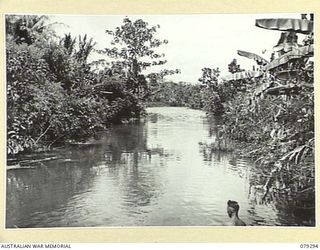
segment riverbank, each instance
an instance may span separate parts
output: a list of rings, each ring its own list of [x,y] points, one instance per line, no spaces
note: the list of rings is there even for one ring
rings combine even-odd
[[[293,207],[278,207],[281,203],[259,204],[248,196],[251,184],[263,176],[250,162],[231,153],[202,151],[199,143],[208,144],[217,136],[214,121],[208,119],[202,111],[187,108],[169,107],[148,108],[151,117],[144,122],[114,125],[100,138],[100,145],[76,145],[59,151],[51,155],[47,154],[30,155],[30,159],[49,159],[41,163],[37,162],[35,167],[7,171],[6,228],[16,227],[23,228],[133,226],[222,226],[229,219],[225,209],[227,200],[237,200],[241,207],[240,216],[250,226],[265,226],[306,225],[308,221],[301,215],[292,215]]]
[[[163,102],[148,102],[147,101],[146,106],[150,108],[151,107],[166,107],[171,106]]]
[[[252,163],[253,172],[258,174],[251,179],[249,196],[256,200],[258,204],[276,204],[286,210],[290,210],[295,214],[306,214],[304,225],[307,226],[315,226],[315,221],[316,217],[315,210],[316,205],[315,200],[316,200],[315,181],[315,162],[312,155],[299,162],[292,162],[288,161],[288,154],[283,157],[278,161],[276,161],[273,145],[268,145],[250,142],[234,142],[232,153],[238,158],[246,159]],[[298,156],[299,152],[298,150],[294,156],[294,158]],[[278,152],[281,152],[279,147]]]

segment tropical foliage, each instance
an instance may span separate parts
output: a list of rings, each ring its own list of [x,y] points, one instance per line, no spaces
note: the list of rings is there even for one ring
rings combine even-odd
[[[159,81],[161,82],[156,82],[150,85],[152,95],[148,99],[148,106],[172,106],[187,107],[197,109],[201,109],[203,106],[203,100],[201,94],[201,89],[200,85],[194,85],[183,82],[178,83],[171,81]]]
[[[27,150],[32,150],[48,148],[55,143],[70,141],[85,140],[99,131],[105,129],[112,123],[116,123],[143,115],[144,107],[143,98],[149,94],[146,78],[142,71],[148,67],[165,63],[165,60],[158,60],[165,55],[156,54],[154,49],[167,41],[160,41],[155,37],[158,26],[149,28],[147,23],[140,19],[135,21],[125,18],[122,25],[114,31],[107,31],[115,37],[111,45],[121,45],[121,48],[105,49],[104,53],[118,60],[112,61],[109,67],[101,67],[97,70],[93,70],[88,58],[95,50],[96,42],[86,36],[76,38],[67,33],[62,39],[56,36],[53,27],[54,25],[47,16],[25,15],[6,15],[7,107],[7,154],[12,155]],[[153,62],[145,62],[141,60],[146,57],[152,58]]]
[[[165,40],[156,39],[155,35],[160,26],[156,26],[148,27],[148,23],[140,19],[133,21],[128,18],[125,18],[122,25],[114,30],[116,31],[106,30],[107,34],[113,37],[111,44],[113,47],[99,52],[106,54],[111,57],[116,59],[116,63],[124,72],[127,78],[127,83],[138,98],[142,100],[150,94],[148,88],[146,77],[141,72],[152,66],[161,65],[165,64],[166,60],[163,59],[165,55],[163,54],[156,53],[155,49],[169,41]]]
[[[252,187],[259,187],[263,192],[261,202],[267,202],[271,200],[277,200],[277,204],[288,205],[298,208],[314,208],[315,169],[314,164],[315,143],[314,134],[314,114],[313,61],[309,60],[313,52],[312,42],[313,38],[312,34],[308,33],[303,45],[292,45],[289,51],[278,51],[279,58],[272,58],[272,61],[260,69],[264,70],[263,74],[252,74],[257,77],[245,77],[251,74],[245,74],[241,77],[237,72],[242,72],[234,60],[229,66],[229,71],[232,75],[218,85],[216,90],[212,90],[212,97],[218,94],[224,108],[223,123],[219,129],[224,138],[230,138],[239,144],[237,152],[243,156],[252,158],[256,164],[258,175],[252,178]],[[287,46],[287,41],[283,39],[283,43]],[[309,48],[303,47],[306,44]]]

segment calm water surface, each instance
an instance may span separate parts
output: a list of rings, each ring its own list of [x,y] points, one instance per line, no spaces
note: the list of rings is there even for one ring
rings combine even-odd
[[[274,205],[258,205],[249,198],[250,163],[236,158],[231,154],[211,153],[201,145],[215,141],[216,124],[214,120],[208,121],[203,112],[184,108],[162,108],[148,108],[148,118],[138,124],[119,125],[102,134],[100,140],[94,145],[75,146],[55,152],[60,159],[45,162],[31,169],[7,170],[6,227],[98,227],[121,226],[219,226],[227,224],[226,204],[229,199],[238,201],[240,205],[240,217],[249,225],[286,225],[301,220],[278,211]]]

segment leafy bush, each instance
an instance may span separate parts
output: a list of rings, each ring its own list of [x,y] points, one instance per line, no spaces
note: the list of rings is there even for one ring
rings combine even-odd
[[[203,102],[203,108],[207,113],[217,115],[222,113],[223,111],[223,106],[218,92],[219,90],[218,78],[220,73],[219,68],[215,69],[207,68],[203,68],[202,71],[202,75],[200,79],[199,77],[199,82],[201,82],[202,89],[201,90],[201,94]]]
[[[7,99],[7,132],[8,144],[7,151],[9,155],[16,154],[25,150],[34,150],[39,148],[48,147],[59,141],[64,142],[68,140],[85,140],[99,131],[105,129],[112,123],[117,123],[144,115],[144,99],[149,95],[149,89],[145,76],[141,74],[142,69],[151,66],[135,59],[146,56],[153,58],[153,65],[159,65],[166,62],[157,59],[163,56],[155,53],[153,49],[168,41],[159,41],[154,37],[158,26],[148,28],[148,24],[142,20],[131,22],[128,18],[124,19],[125,26],[108,33],[114,36],[113,46],[122,40],[127,46],[115,55],[115,50],[105,49],[105,53],[123,59],[123,61],[115,61],[110,68],[105,68],[98,72],[91,70],[91,64],[87,63],[87,58],[94,49],[95,43],[92,39],[88,39],[86,35],[77,39],[68,34],[59,40],[55,35],[48,17],[32,15],[31,16],[7,15],[6,20]],[[141,51],[128,58],[123,53],[131,51],[130,29],[135,29],[139,34],[134,38],[142,42],[136,49]]]
[[[161,81],[152,83],[150,88],[151,94],[148,100],[149,105],[156,104],[161,105],[175,106],[188,107],[196,109],[202,109],[203,105],[201,93],[201,88],[199,84],[189,84],[181,82],[180,83]]]

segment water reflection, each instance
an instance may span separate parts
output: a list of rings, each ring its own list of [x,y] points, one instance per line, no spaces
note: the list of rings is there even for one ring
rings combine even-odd
[[[253,177],[250,162],[235,157],[231,154],[211,151],[205,146],[216,141],[218,121],[213,118],[207,119],[203,112],[184,108],[150,108],[148,117],[139,123],[114,126],[109,131],[102,134],[100,139],[92,144],[68,147],[54,152],[59,158],[35,166],[31,169],[9,170],[7,176],[6,227],[64,227],[155,226],[199,226],[224,225],[228,220],[226,209],[227,200],[237,200],[240,205],[240,217],[249,225],[282,225],[286,223],[295,223],[292,218],[283,217],[279,208],[269,204],[260,204],[250,198]]]

